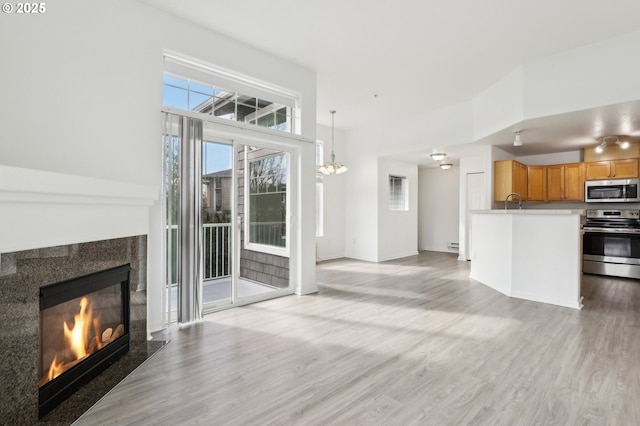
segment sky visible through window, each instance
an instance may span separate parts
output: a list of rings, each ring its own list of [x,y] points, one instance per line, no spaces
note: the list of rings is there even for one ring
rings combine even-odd
[[[204,168],[202,172],[204,175],[224,170],[229,170],[232,166],[232,147],[229,145],[222,144],[209,141],[205,141],[203,148],[203,164]]]
[[[219,90],[214,88],[187,81],[187,80],[166,75],[163,78],[163,106],[185,110],[192,110],[196,105],[205,101],[219,92]],[[213,141],[205,141],[203,148],[203,174],[208,174],[231,169],[232,163],[232,149],[230,145],[220,144]]]

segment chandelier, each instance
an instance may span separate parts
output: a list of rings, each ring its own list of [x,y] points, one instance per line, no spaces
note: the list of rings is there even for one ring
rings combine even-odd
[[[346,166],[339,162],[335,162],[334,143],[334,115],[337,111],[333,110],[330,111],[332,119],[332,141],[331,156],[331,161],[326,163],[318,168],[318,171],[326,175],[334,174],[341,174],[347,171],[348,169]]]

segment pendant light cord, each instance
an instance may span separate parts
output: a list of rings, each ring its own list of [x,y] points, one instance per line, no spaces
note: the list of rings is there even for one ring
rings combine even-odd
[[[332,116],[332,143],[331,160],[332,164],[335,163],[334,144],[334,116],[336,112],[335,110],[330,111],[330,112]]]

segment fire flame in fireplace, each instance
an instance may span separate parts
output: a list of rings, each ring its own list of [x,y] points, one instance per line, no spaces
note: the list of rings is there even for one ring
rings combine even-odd
[[[58,362],[57,355],[56,355],[53,360],[49,369],[49,371],[47,375],[45,383],[53,379],[64,372],[64,363],[62,362]]]
[[[72,326],[67,321],[63,321],[65,345],[66,350],[55,355],[46,374],[40,379],[39,386],[42,386],[74,366],[87,357],[124,334],[124,328],[123,324],[118,325],[115,330],[108,328],[101,330],[101,326],[100,317],[94,316],[93,307],[87,297],[82,297],[80,301],[80,312],[74,316],[74,321]]]
[[[83,297],[80,302],[80,313],[74,316],[74,325],[70,328],[68,323],[64,321],[64,332],[65,338],[76,357],[76,359],[81,359],[87,356],[87,347],[88,337],[93,316],[93,310],[87,298]],[[95,321],[99,321],[96,317]]]

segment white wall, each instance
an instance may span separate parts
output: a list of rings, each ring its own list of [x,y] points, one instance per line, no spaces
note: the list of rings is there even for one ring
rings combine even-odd
[[[453,167],[447,171],[438,168],[421,168],[418,173],[419,179],[419,193],[418,198],[419,202],[418,215],[418,249],[444,252],[457,252],[457,249],[450,249],[446,246],[451,242],[459,243],[458,213],[460,208],[460,167]]]
[[[417,254],[418,240],[417,226],[418,208],[418,168],[416,164],[379,157],[378,162],[378,235],[379,239],[377,261],[383,261]],[[389,210],[389,175],[402,176],[406,178],[405,182],[408,186],[407,190],[408,196],[408,209],[404,211]]]
[[[532,118],[591,108],[597,106],[608,105],[640,99],[640,83],[637,78],[640,73],[640,56],[637,49],[640,44],[640,30],[631,33],[550,56],[526,64],[524,70],[524,82],[525,118]]]
[[[524,119],[523,67],[520,66],[493,85],[481,93],[473,99],[473,137],[475,141],[492,134]]]
[[[345,257],[370,261],[378,261],[378,178],[377,158],[365,150],[353,148],[351,137],[346,145],[347,157],[346,163],[350,169],[345,175],[346,179],[345,192]]]
[[[351,130],[347,133],[346,162],[350,168],[346,175],[345,256],[353,258],[377,262],[381,255],[387,260],[393,251],[399,254],[404,251],[381,247],[388,244],[387,237],[393,235],[393,225],[385,224],[379,216],[379,206],[386,202],[386,195],[381,200],[379,182],[383,181],[385,189],[388,175],[383,178],[380,174],[378,162],[381,157],[402,152],[413,152],[466,143],[472,140],[472,103],[468,102],[432,111],[407,116],[406,120],[392,123],[382,122],[371,123],[368,127]],[[411,241],[406,244],[405,251],[413,244],[413,250],[417,250],[417,237],[418,233],[417,218],[412,222]],[[418,199],[411,200],[417,207]],[[417,180],[417,165],[415,172]]]
[[[637,47],[640,43],[640,30],[631,33],[550,56],[526,63],[506,75],[499,81],[479,94],[473,100],[474,116],[474,141],[524,120],[636,100],[640,99],[640,86],[637,77],[640,73],[640,57],[637,53]]]
[[[0,47],[2,55],[0,113],[0,163],[5,165],[115,180],[144,185],[159,185],[161,181],[161,150],[160,143],[162,95],[162,56],[165,49],[186,55],[299,92],[302,100],[302,135],[315,141],[315,73],[139,3],[123,0],[104,2],[68,0],[48,9],[46,14],[21,17],[17,15],[4,16],[0,28]],[[315,185],[313,148],[303,146],[301,160],[302,184],[300,191],[299,215],[302,219],[299,245],[302,267],[297,273],[301,292],[315,289],[315,228],[314,223]],[[162,328],[161,295],[161,252],[160,205],[157,201],[149,210],[148,267],[148,325],[151,330]],[[73,205],[46,219],[53,225],[69,223],[58,219],[74,212]]]
[[[6,165],[146,184],[159,183],[153,173],[160,160],[160,151],[154,148],[158,144],[161,73],[162,61],[160,46],[153,28],[154,14],[145,12],[147,8],[133,2],[87,2],[72,0],[58,3],[33,19],[23,19],[18,15],[5,15],[0,28],[3,61],[0,91],[3,95],[0,108],[4,123],[0,128],[0,161]]]
[[[316,237],[316,256],[318,260],[324,260],[345,257],[345,194],[346,190],[345,185],[348,173],[352,173],[353,166],[345,161],[346,152],[344,146],[347,138],[346,132],[335,129],[335,148],[336,160],[345,164],[350,170],[345,174],[323,176],[324,198],[323,206],[324,230],[323,236]],[[317,138],[324,142],[324,162],[330,161],[331,145],[331,127],[317,126]]]

